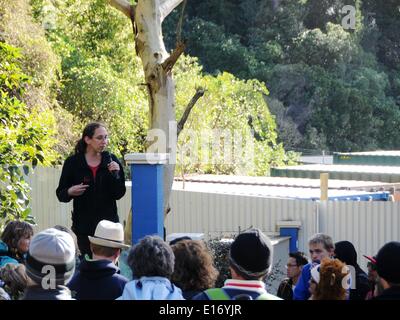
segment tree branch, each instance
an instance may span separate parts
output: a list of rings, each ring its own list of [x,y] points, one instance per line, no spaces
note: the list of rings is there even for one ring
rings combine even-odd
[[[160,3],[161,22],[162,21],[180,4],[183,0],[161,0]]]
[[[166,73],[172,70],[173,67],[182,53],[184,52],[186,45],[184,42],[181,42],[177,44],[177,46],[172,53],[162,64],[162,66],[164,70]]]
[[[205,91],[205,89],[200,87],[196,89],[196,92],[189,103],[186,107],[184,112],[177,126],[177,135],[178,137],[181,131],[182,131],[185,124],[189,116],[191,111],[198,100],[204,95]]]
[[[115,8],[125,14],[128,18],[132,19],[133,15],[133,8],[129,2],[125,0],[108,0],[108,3]]]

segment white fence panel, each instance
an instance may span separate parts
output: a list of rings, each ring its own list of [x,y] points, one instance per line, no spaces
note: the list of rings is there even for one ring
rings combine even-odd
[[[400,241],[400,202],[370,202],[334,201],[328,203],[326,214],[326,225],[322,228],[323,232],[331,235],[335,242],[345,240],[352,242],[358,253],[358,259],[361,266],[365,268],[367,261],[362,255],[375,255],[384,244],[390,241]]]
[[[208,193],[179,190],[173,190],[171,202],[171,211],[166,220],[167,233],[204,233],[206,238],[210,238],[225,236],[229,236],[247,228],[253,227],[257,227],[266,232],[272,234],[278,233],[277,224],[278,220],[297,220],[303,222],[299,234],[299,247],[302,251],[306,247],[308,235],[314,233],[314,216],[315,204],[311,201],[294,200],[254,197],[238,195]]]

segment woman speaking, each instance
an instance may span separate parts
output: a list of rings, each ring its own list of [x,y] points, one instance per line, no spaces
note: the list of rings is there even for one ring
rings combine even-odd
[[[96,227],[99,221],[104,220],[119,222],[116,201],[124,196],[126,189],[123,168],[116,156],[105,150],[108,143],[108,134],[104,125],[97,122],[88,124],[84,129],[81,138],[75,147],[75,154],[67,158],[63,166],[62,172],[56,193],[60,202],[68,202],[73,198],[72,225],[72,230],[76,234],[78,242],[78,246],[82,255],[88,254],[91,256],[90,246],[88,236],[93,236]]]

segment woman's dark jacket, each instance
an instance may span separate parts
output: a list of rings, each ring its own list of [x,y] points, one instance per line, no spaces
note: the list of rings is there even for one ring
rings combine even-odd
[[[56,194],[60,202],[68,202],[73,198],[72,229],[76,234],[89,235],[93,235],[98,222],[104,219],[114,222],[119,222],[116,201],[123,197],[126,191],[124,175],[122,166],[118,159],[113,155],[111,155],[112,160],[118,163],[120,167],[118,178],[114,177],[108,170],[107,165],[110,161],[103,151],[101,162],[96,174],[96,179],[94,179],[92,172],[87,163],[83,153],[76,154],[67,158],[64,164],[58,187],[56,191]],[[68,195],[68,190],[71,186],[80,184],[81,183],[90,185],[81,196],[73,197]]]
[[[293,283],[292,279],[288,278],[285,278],[280,284],[278,289],[277,294],[278,297],[283,299],[284,300],[293,300],[293,288],[292,290]]]

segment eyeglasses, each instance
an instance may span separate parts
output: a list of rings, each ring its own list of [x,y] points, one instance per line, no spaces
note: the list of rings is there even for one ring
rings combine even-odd
[[[102,136],[104,135],[99,135],[101,136],[97,136],[93,138],[100,141],[105,140],[109,140],[109,136],[108,135]]]
[[[299,265],[295,264],[288,264],[290,263],[286,264],[285,268],[286,267],[287,268],[292,267],[296,267]]]

